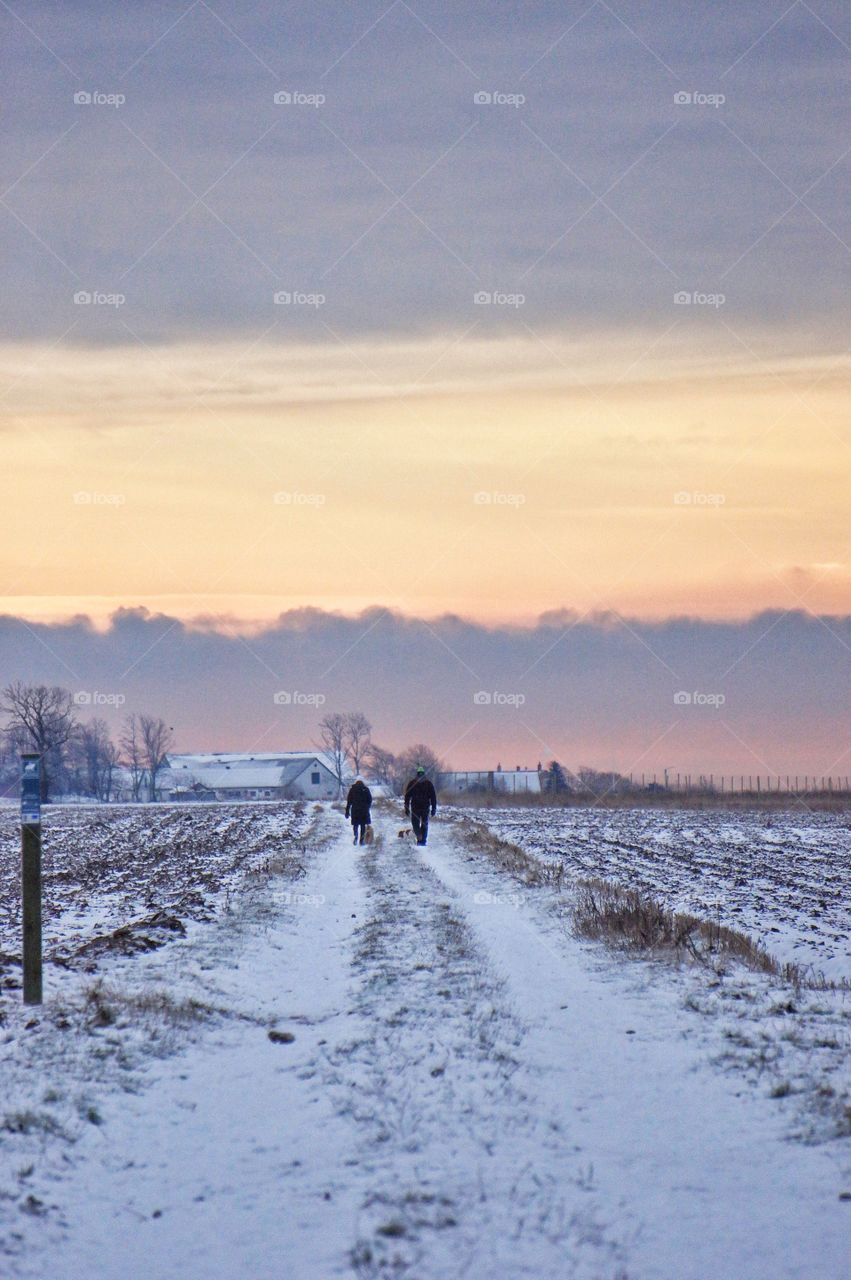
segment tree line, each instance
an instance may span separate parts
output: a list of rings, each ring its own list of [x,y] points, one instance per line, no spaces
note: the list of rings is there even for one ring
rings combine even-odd
[[[73,694],[63,687],[18,682],[6,686],[0,699],[0,712],[7,718],[0,732],[0,788],[5,794],[16,789],[19,776],[19,757],[22,752],[36,752],[42,757],[41,796],[43,804],[55,797],[76,795],[107,802],[116,798],[119,776],[125,785],[121,787],[133,801],[156,800],[158,779],[168,763],[168,754],[173,748],[173,731],[160,716],[128,713],[114,742],[105,721],[96,717],[82,724]],[[432,748],[421,742],[395,753],[379,745],[372,737],[373,726],[364,711],[328,712],[320,722],[318,743],[341,786],[348,773],[364,774],[399,795],[420,764],[435,782],[446,766]],[[544,791],[606,793],[628,789],[630,781],[619,774],[582,767],[573,774],[554,760],[545,771],[539,766]]]
[[[423,743],[417,743],[396,754],[372,741],[373,726],[364,712],[354,711],[349,713],[332,712],[325,715],[319,725],[319,741],[316,745],[323,751],[340,785],[349,771],[357,775],[368,773],[372,780],[387,787],[395,794],[401,794],[418,765],[422,765],[434,781],[445,766],[433,749]]]
[[[125,718],[117,742],[112,739],[106,722],[96,717],[83,724],[78,717],[78,707],[71,692],[59,686],[29,685],[19,681],[3,689],[0,710],[6,718],[0,737],[0,783],[4,792],[17,786],[20,753],[35,752],[41,756],[41,798],[43,803],[62,795],[78,795],[105,801],[114,799],[120,770],[125,770],[131,800],[156,799],[157,779],[165,767],[173,743],[173,731],[160,716],[132,713]]]
[[[402,794],[407,781],[413,776],[418,765],[422,765],[431,779],[437,784],[439,774],[446,771],[446,766],[433,749],[423,743],[418,743],[396,754],[378,745],[372,738],[373,725],[362,710],[347,713],[333,712],[325,715],[319,725],[319,742],[314,744],[322,748],[341,786],[348,770],[357,775],[366,772],[372,780],[386,786],[396,795]],[[631,789],[630,779],[615,771],[605,771],[581,765],[575,772],[553,759],[546,768],[539,761],[537,766],[543,793],[562,794],[574,792],[601,796]],[[473,786],[469,790],[486,789]]]

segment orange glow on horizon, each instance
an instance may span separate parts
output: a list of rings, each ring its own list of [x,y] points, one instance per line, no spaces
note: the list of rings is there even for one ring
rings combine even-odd
[[[353,614],[375,604],[426,618],[449,612],[484,621],[530,623],[542,612],[564,609],[654,618],[679,614],[738,619],[767,608],[851,612],[851,566],[845,557],[850,455],[844,438],[848,374],[790,363],[771,377],[735,370],[696,373],[681,352],[630,382],[613,380],[610,359],[576,356],[582,381],[535,366],[524,348],[508,381],[530,383],[487,390],[484,383],[501,378],[498,351],[474,349],[465,368],[457,351],[440,384],[415,385],[411,351],[375,349],[370,365],[386,375],[380,393],[356,382],[356,368],[317,356],[321,378],[310,384],[304,352],[264,351],[249,359],[211,345],[204,350],[164,348],[157,360],[115,350],[29,352],[30,373],[8,398],[23,428],[8,438],[6,464],[17,480],[5,503],[9,527],[23,535],[38,511],[38,539],[8,538],[0,549],[3,612],[49,621],[85,612],[101,627],[116,608],[143,606],[185,619],[216,617],[225,629],[261,627],[288,609],[310,606]],[[10,373],[28,362],[7,349],[2,362]],[[242,367],[222,384],[221,369],[229,358]]]

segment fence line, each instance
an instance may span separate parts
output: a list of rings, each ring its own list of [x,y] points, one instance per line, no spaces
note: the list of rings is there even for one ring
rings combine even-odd
[[[512,794],[537,794],[556,790],[592,794],[604,792],[615,793],[626,791],[665,792],[680,794],[788,794],[793,795],[834,794],[843,795],[851,792],[851,779],[850,775],[792,774],[729,774],[648,773],[621,775],[615,772],[599,771],[593,782],[584,783],[577,779],[568,777],[566,782],[556,787],[549,771],[519,770],[515,772],[507,771],[449,771],[439,775],[439,784],[444,790],[462,792],[476,790]]]
[[[719,794],[760,793],[818,794],[845,793],[849,791],[849,776],[773,774],[764,775],[740,774],[703,775],[680,774],[658,777],[656,773],[639,775],[629,774],[628,781],[630,787],[649,788],[688,793],[693,792],[714,792]]]

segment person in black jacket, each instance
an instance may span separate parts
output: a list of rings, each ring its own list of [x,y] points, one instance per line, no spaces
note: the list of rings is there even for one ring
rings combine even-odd
[[[427,842],[429,819],[429,815],[434,816],[436,809],[436,792],[431,780],[427,778],[424,767],[419,765],[416,770],[416,776],[407,783],[404,796],[405,815],[410,815],[412,827],[418,845],[425,846]]]
[[[370,812],[372,800],[372,795],[369,789],[361,778],[357,778],[348,793],[345,813],[346,819],[350,817],[353,829],[353,843],[363,845],[365,841],[366,828],[370,823]]]

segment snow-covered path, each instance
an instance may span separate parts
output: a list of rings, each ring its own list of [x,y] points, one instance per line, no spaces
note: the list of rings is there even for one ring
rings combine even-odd
[[[231,1008],[270,1019],[295,1034],[293,1043],[273,1043],[257,1022],[229,1020],[184,1051],[153,1065],[141,1092],[103,1101],[104,1124],[53,1190],[64,1221],[38,1224],[12,1274],[61,1280],[207,1280],[405,1276],[415,1280],[563,1280],[838,1280],[848,1274],[851,1204],[839,1201],[841,1150],[783,1142],[777,1106],[712,1068],[673,992],[566,936],[535,893],[523,894],[501,873],[460,846],[451,826],[434,825],[427,850],[397,839],[394,821],[381,817],[382,844],[354,851],[347,831],[316,849],[306,879],[246,905],[241,919],[220,922],[143,960],[154,983],[178,971]]]

